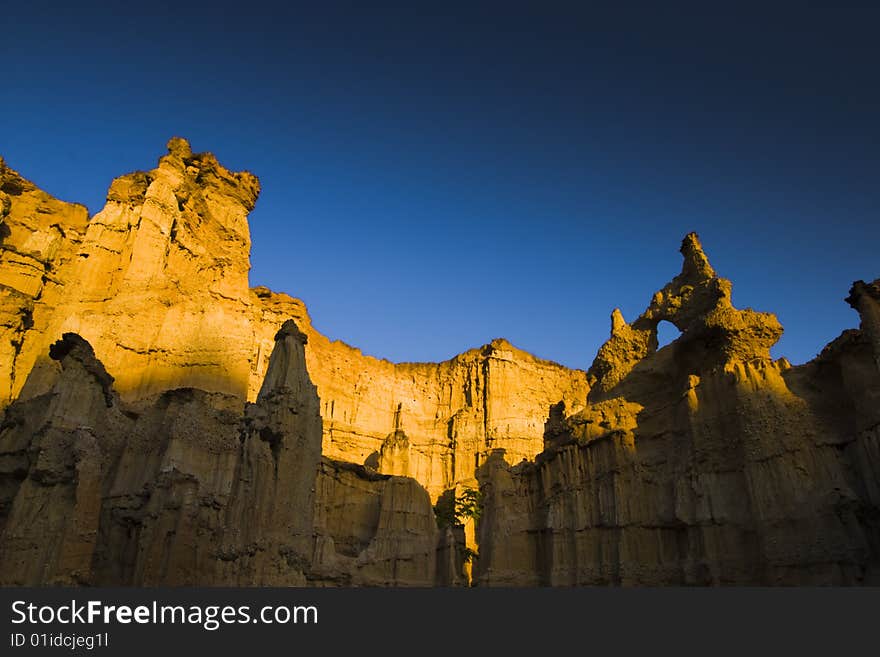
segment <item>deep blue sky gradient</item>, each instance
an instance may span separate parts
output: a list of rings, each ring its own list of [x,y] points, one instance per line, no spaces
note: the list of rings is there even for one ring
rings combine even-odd
[[[183,7],[153,3],[61,4],[18,3],[4,8],[0,89],[0,152],[12,166],[52,194],[100,210],[110,179],[127,171],[152,168],[171,135],[187,136],[195,150],[211,150],[229,168],[252,170],[264,188],[252,217],[252,281],[305,299],[318,330],[390,360],[440,360],[500,336],[542,357],[586,368],[609,333],[611,309],[618,305],[631,322],[680,267],[679,242],[687,231],[698,231],[716,271],[734,281],[734,304],[777,313],[787,332],[773,353],[803,363],[843,330],[858,325],[858,315],[843,302],[852,280],[879,277],[880,199],[880,12],[868,9],[703,13],[654,7],[612,11],[586,8],[586,3],[479,4],[422,3],[378,9],[365,3],[276,6],[257,2]]]

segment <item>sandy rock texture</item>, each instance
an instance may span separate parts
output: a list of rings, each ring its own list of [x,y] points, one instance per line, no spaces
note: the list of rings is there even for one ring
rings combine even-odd
[[[611,314],[611,334],[587,372],[540,360],[499,339],[440,363],[394,363],[376,359],[316,331],[302,301],[263,287],[249,287],[249,215],[260,189],[253,174],[230,172],[210,153],[193,153],[186,140],[174,138],[155,169],[114,179],[103,210],[90,218],[85,208],[55,199],[0,162],[0,584],[177,585],[453,585],[880,584],[880,282],[855,282],[846,301],[860,314],[860,328],[846,331],[811,362],[795,368],[769,354],[783,330],[774,315],[731,305],[731,282],[717,275],[694,233],[684,238],[682,271],[654,295],[646,311],[629,324],[618,309]],[[671,321],[682,336],[658,350],[657,325]]]

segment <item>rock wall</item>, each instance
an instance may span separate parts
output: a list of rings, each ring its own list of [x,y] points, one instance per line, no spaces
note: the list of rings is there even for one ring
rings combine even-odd
[[[271,351],[271,335],[286,318],[294,318],[308,337],[306,361],[322,401],[325,455],[339,460],[369,464],[388,474],[412,476],[428,489],[433,499],[460,482],[473,479],[475,470],[491,450],[502,446],[516,460],[530,459],[543,448],[544,425],[549,406],[563,400],[572,409],[582,407],[589,389],[584,371],[570,369],[533,356],[500,339],[440,363],[394,363],[368,356],[342,342],[332,341],[315,330],[301,301],[260,287],[252,289],[255,342],[251,363],[250,391],[260,388]],[[403,433],[408,446],[397,460],[388,460],[389,446]]]
[[[732,307],[730,281],[717,276],[694,233],[682,242],[683,268],[631,324],[615,309],[610,335],[587,373],[540,360],[500,339],[441,363],[389,363],[319,334],[300,300],[248,284],[250,238],[246,218],[260,190],[256,177],[224,169],[211,154],[193,154],[186,141],[173,138],[155,170],[122,176],[112,183],[105,208],[90,219],[85,208],[53,199],[0,162],[0,565],[0,584],[179,585],[306,585],[857,584],[880,583],[880,281],[855,283],[847,300],[861,315],[861,328],[845,332],[813,361],[797,368],[768,354],[783,330],[773,315]],[[682,330],[680,339],[658,350],[657,324],[666,319]]]

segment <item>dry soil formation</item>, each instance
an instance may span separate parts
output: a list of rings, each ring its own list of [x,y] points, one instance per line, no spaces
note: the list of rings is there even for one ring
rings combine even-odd
[[[587,372],[540,360],[500,339],[441,363],[396,364],[373,358],[316,332],[301,301],[248,283],[250,241],[247,218],[260,190],[254,175],[227,171],[211,154],[193,154],[183,139],[172,139],[157,168],[113,180],[104,209],[90,219],[85,208],[53,198],[0,163],[0,583],[110,585],[291,585],[880,584],[880,282],[855,282],[847,300],[861,317],[861,328],[846,331],[811,362],[797,368],[769,356],[783,329],[773,315],[731,306],[731,282],[715,274],[694,233],[683,239],[683,271],[654,295],[646,311],[630,325],[614,310],[610,335]],[[682,337],[658,351],[657,324],[664,319],[678,326]]]

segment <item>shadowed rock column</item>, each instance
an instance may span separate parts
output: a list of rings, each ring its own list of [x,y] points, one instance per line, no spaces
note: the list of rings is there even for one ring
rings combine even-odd
[[[321,454],[322,424],[319,398],[306,370],[304,348],[307,338],[292,320],[287,320],[278,332],[267,373],[256,404],[248,405],[242,433],[241,455],[227,527],[227,536],[220,559],[238,564],[231,569],[232,579],[240,583],[293,585],[305,583],[305,571],[309,569],[313,547],[313,530],[315,481]]]
[[[61,372],[50,394],[27,404],[12,408],[0,436],[0,460],[13,466],[0,469],[0,476],[5,488],[15,485],[17,470],[25,476],[14,491],[4,490],[2,506],[9,508],[0,536],[0,584],[49,585],[78,585],[91,583],[91,567],[102,500],[102,474],[119,438],[111,429],[124,423],[117,407],[117,398],[111,387],[113,380],[96,358],[90,345],[77,334],[68,333],[50,348],[50,358],[61,363]]]

